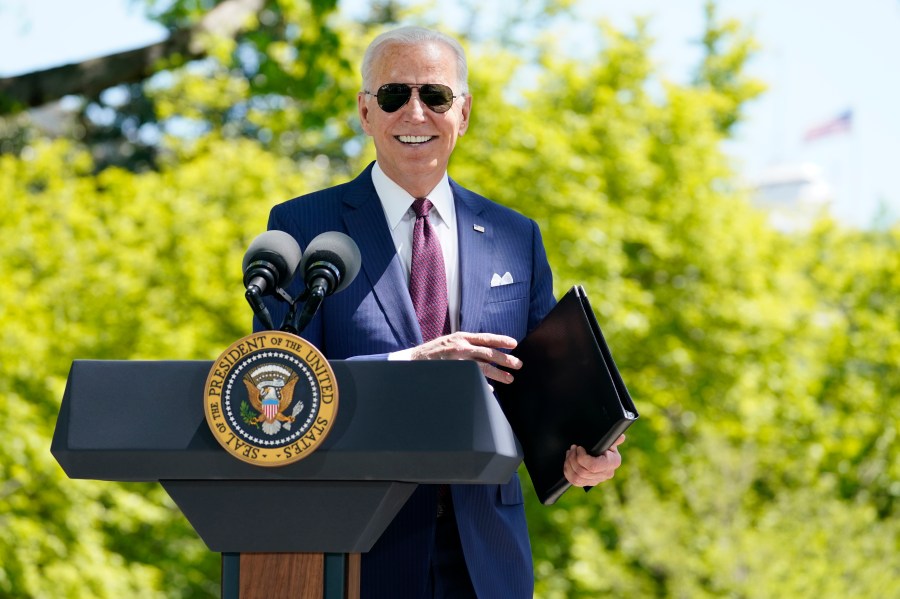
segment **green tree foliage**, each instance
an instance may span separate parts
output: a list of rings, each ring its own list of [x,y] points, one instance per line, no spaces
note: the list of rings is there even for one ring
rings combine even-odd
[[[898,527],[893,517],[897,459],[889,453],[898,430],[896,407],[897,313],[886,304],[894,274],[896,234],[846,233],[832,223],[808,235],[780,236],[743,199],[720,146],[741,118],[743,105],[763,87],[742,73],[752,43],[733,22],[719,23],[710,7],[704,59],[696,81],[687,87],[660,80],[647,53],[652,45],[640,22],[632,35],[603,28],[606,47],[595,61],[570,60],[552,46],[542,52],[542,78],[523,102],[505,100],[518,59],[487,49],[495,68],[475,71],[473,127],[454,158],[453,173],[462,181],[479,181],[480,189],[540,220],[560,293],[573,283],[585,284],[642,415],[622,449],[626,463],[617,480],[586,495],[572,490],[553,509],[528,503],[540,597],[614,596],[875,597],[900,591],[900,572],[890,557],[897,544]]]
[[[156,103],[159,118],[165,123],[173,118],[190,120],[202,130],[220,131],[227,137],[248,137],[258,140],[269,150],[296,158],[320,155],[341,158],[345,155],[343,145],[357,133],[348,117],[355,114],[355,93],[358,87],[357,57],[361,55],[363,26],[339,25],[335,17],[336,0],[268,0],[250,29],[235,39],[217,39],[210,59],[176,72],[168,72],[150,85],[149,97]],[[207,3],[183,1],[162,4],[166,8],[156,17],[171,28],[183,28],[198,20],[208,8]]]
[[[806,233],[779,234],[744,200],[721,147],[762,85],[743,73],[754,43],[736,23],[721,22],[710,4],[702,60],[693,84],[664,81],[649,56],[652,43],[641,21],[629,33],[598,25],[604,49],[590,59],[566,57],[548,40],[523,54],[518,44],[469,43],[474,118],[450,165],[453,178],[539,220],[560,294],[575,282],[585,285],[641,416],[622,448],[625,463],[615,479],[588,493],[572,489],[552,508],[527,501],[539,597],[884,597],[900,595],[897,455],[900,323],[900,230],[850,231],[825,220]],[[241,255],[274,203],[345,179],[373,156],[355,126],[356,61],[379,25],[340,22],[331,3],[271,1],[255,29],[202,63],[160,73],[142,87],[161,123],[183,118],[199,125],[193,134],[164,138],[152,170],[101,169],[84,143],[23,138],[20,153],[0,154],[0,192],[5,198],[0,253],[8,281],[0,290],[0,595],[14,597],[204,597],[218,594],[218,557],[207,551],[163,491],[154,485],[68,480],[49,454],[49,440],[72,359],[209,359],[250,328],[239,282]],[[171,25],[196,18],[210,3],[173,2],[160,17]],[[381,7],[381,17],[419,18],[390,2]],[[565,8],[566,2],[546,2],[545,13]]]
[[[179,136],[215,133],[230,139],[249,138],[260,142],[267,150],[296,158],[323,155],[344,159],[344,144],[358,133],[353,121],[357,83],[356,66],[367,30],[375,24],[348,24],[336,18],[336,0],[260,0],[261,8],[234,37],[206,34],[202,37],[205,59],[189,62],[180,54],[166,55],[156,62],[154,75],[139,83],[127,83],[81,98],[70,114],[67,135],[90,147],[98,171],[108,166],[120,166],[135,171],[159,168],[160,137],[170,134]],[[209,11],[222,5],[235,4],[235,0],[180,0],[161,2],[146,0],[148,15],[167,27],[173,37],[189,33]],[[0,145],[0,152],[18,153],[37,132],[32,130],[29,120],[7,116],[0,129],[10,139]]]
[[[112,167],[95,175],[88,152],[64,141],[33,145],[22,157],[0,156],[0,187],[6,199],[0,255],[9,275],[0,295],[3,312],[0,390],[0,427],[5,440],[0,451],[0,596],[71,597],[212,596],[218,595],[218,559],[204,547],[163,491],[156,486],[68,480],[49,453],[49,442],[69,366],[73,359],[211,359],[235,339],[250,332],[249,314],[240,293],[242,253],[254,235],[264,230],[268,207],[297,193],[332,183],[331,174],[314,163],[300,165],[262,150],[257,143],[208,138],[192,150],[191,157],[162,170],[138,175]],[[112,389],[126,398],[129,389]]]

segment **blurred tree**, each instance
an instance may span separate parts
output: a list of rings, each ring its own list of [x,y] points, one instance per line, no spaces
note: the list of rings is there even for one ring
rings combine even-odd
[[[328,170],[311,162],[299,165],[264,151],[255,142],[205,139],[189,158],[159,172],[137,175],[113,167],[94,176],[89,154],[67,142],[35,143],[23,157],[0,156],[0,189],[8,200],[0,243],[0,259],[9,270],[8,284],[0,289],[2,332],[0,392],[0,430],[8,441],[0,445],[0,590],[3,597],[197,597],[218,595],[218,556],[209,552],[159,486],[68,480],[49,454],[49,443],[69,365],[73,359],[211,359],[235,339],[250,332],[249,314],[240,296],[241,256],[254,235],[264,229],[268,207],[301,191],[332,183]]]
[[[893,514],[897,460],[885,454],[898,429],[895,380],[884,367],[896,358],[897,320],[893,311],[872,319],[869,308],[881,310],[894,261],[881,253],[894,246],[872,233],[854,235],[852,244],[828,227],[817,236],[781,237],[744,200],[720,146],[741,119],[744,106],[763,86],[742,72],[754,43],[732,22],[720,23],[708,4],[705,55],[697,79],[688,87],[660,80],[649,57],[651,42],[641,22],[630,36],[604,27],[605,50],[592,62],[567,59],[552,43],[541,52],[541,79],[522,101],[508,99],[521,58],[487,49],[491,61],[475,59],[473,125],[454,157],[454,176],[540,220],[560,294],[573,283],[585,283],[620,366],[643,414],[624,447],[625,465],[616,481],[586,496],[572,490],[552,509],[528,502],[540,597],[568,598],[604,595],[677,597],[874,596],[900,592],[900,571],[883,567],[899,532]],[[869,358],[849,358],[846,337],[874,350]],[[861,274],[853,257],[868,251],[868,274]],[[820,275],[837,272],[848,278],[841,285]],[[835,377],[843,393],[822,386]],[[850,558],[855,555],[884,556],[875,560]],[[844,317],[830,303],[844,305]]]
[[[265,0],[221,0],[212,7],[207,2],[205,8],[190,0],[182,0],[174,3],[161,15],[161,21],[178,22],[167,39],[148,46],[93,59],[0,79],[0,112],[9,112],[43,105],[69,95],[83,95],[94,98],[101,92],[116,85],[140,82],[167,65],[171,66],[206,56],[216,41],[223,38],[232,38],[254,19],[263,6]],[[189,15],[196,17],[193,21],[175,18]]]
[[[340,158],[345,143],[357,134],[345,116],[352,113],[358,77],[346,52],[356,57],[363,26],[353,25],[352,33],[339,31],[335,22],[336,0],[244,0],[147,2],[149,15],[172,31],[167,40],[144,48],[43,71],[0,79],[0,115],[7,114],[7,129],[19,121],[11,118],[21,108],[43,105],[67,95],[78,94],[81,102],[66,102],[67,109],[56,109],[56,120],[73,121],[63,131],[91,148],[97,171],[113,164],[137,171],[157,168],[163,138],[183,140],[214,131],[228,137],[250,137],[275,152],[298,157],[314,148],[317,153]],[[19,152],[33,133],[15,142],[0,145],[1,152]]]

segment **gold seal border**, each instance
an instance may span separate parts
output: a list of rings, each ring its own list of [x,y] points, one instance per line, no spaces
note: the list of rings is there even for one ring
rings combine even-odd
[[[245,462],[260,466],[275,467],[290,464],[311,455],[322,443],[333,427],[338,409],[338,390],[334,372],[323,354],[313,345],[301,337],[281,331],[263,331],[246,336],[232,343],[213,363],[204,387],[205,417],[214,437],[227,452]],[[289,445],[276,448],[259,446],[240,439],[228,425],[222,403],[228,379],[236,365],[255,354],[270,351],[281,351],[291,354],[306,365],[319,385],[319,409],[315,421],[299,440]]]

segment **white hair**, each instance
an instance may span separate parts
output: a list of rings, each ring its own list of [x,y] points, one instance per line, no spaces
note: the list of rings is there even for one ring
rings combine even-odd
[[[439,32],[421,27],[407,26],[385,32],[376,37],[370,44],[365,52],[361,67],[364,90],[371,91],[373,67],[386,48],[391,45],[415,45],[435,42],[444,44],[452,50],[456,56],[457,76],[457,84],[460,88],[457,93],[468,94],[468,71],[467,62],[464,50],[457,40],[449,36]]]

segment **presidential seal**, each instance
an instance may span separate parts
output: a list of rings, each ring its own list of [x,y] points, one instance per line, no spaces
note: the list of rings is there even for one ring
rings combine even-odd
[[[337,385],[332,369],[320,351],[301,337],[280,331],[266,331],[247,336],[235,342],[218,357],[208,375],[205,388],[205,408],[206,420],[218,442],[230,453],[245,462],[268,467],[286,465],[308,456],[321,444],[334,424],[338,405]]]

